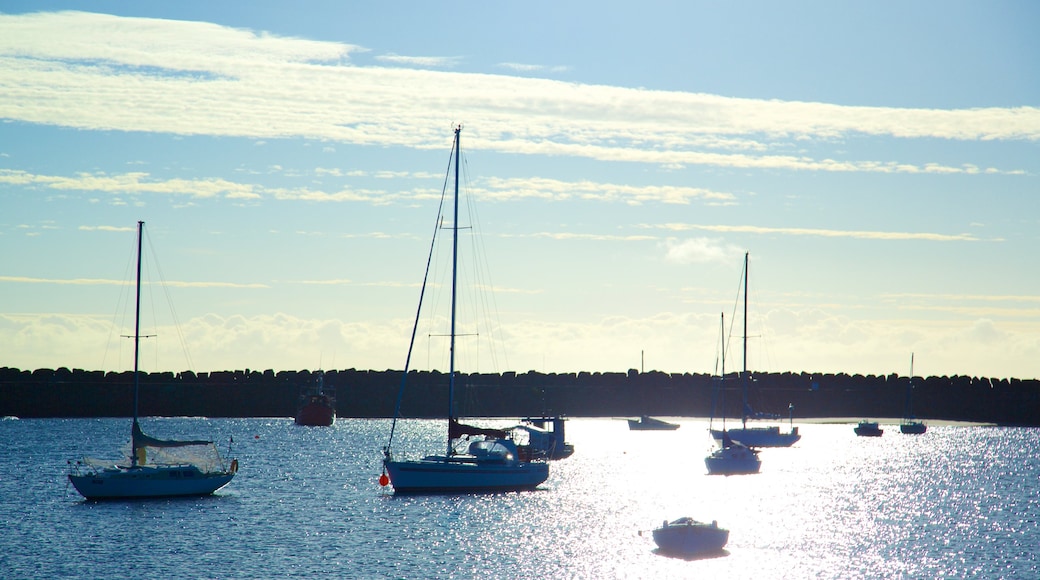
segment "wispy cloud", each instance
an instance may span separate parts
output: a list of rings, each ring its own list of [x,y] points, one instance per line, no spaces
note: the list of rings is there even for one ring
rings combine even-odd
[[[388,54],[376,56],[375,60],[392,64],[418,67],[439,68],[451,68],[457,65],[462,61],[461,57],[410,56],[405,56],[392,53]]]
[[[191,198],[220,198],[234,200],[269,200],[291,201],[387,203],[440,196],[440,191],[424,187],[396,187],[392,190],[345,186],[330,191],[311,187],[279,188],[265,187],[259,184],[230,181],[222,178],[176,179],[157,179],[147,173],[139,172],[112,175],[83,173],[72,176],[34,174],[21,170],[0,169],[0,184],[31,186],[55,190],[107,193],[113,195],[170,195]],[[490,178],[471,182],[468,194],[492,201],[514,201],[533,198],[549,201],[581,200],[610,203],[640,204],[647,203],[688,204],[695,201],[714,204],[734,203],[736,198],[733,194],[694,187],[648,185],[640,186],[587,181],[576,182],[534,177],[530,178]],[[405,180],[426,182],[433,174],[401,172],[378,172],[370,174],[337,175],[343,179],[370,177],[387,180]],[[335,176],[326,169],[316,169],[316,175]],[[126,231],[125,227],[112,231]]]
[[[957,234],[946,234],[926,232],[899,232],[875,231],[818,229],[806,228],[781,228],[745,225],[711,225],[670,223],[668,224],[646,225],[640,226],[652,229],[663,229],[671,231],[686,231],[697,230],[724,233],[779,234],[783,235],[868,239],[877,240],[917,240],[947,242],[971,242],[982,241],[977,237],[969,233]]]
[[[23,284],[77,285],[82,286],[108,285],[121,286],[126,284],[126,280],[75,278],[77,279],[57,279],[11,276],[0,276],[0,282]],[[203,281],[199,282],[174,281],[167,280],[161,283],[165,286],[187,288],[216,288],[255,289],[269,288],[268,285],[260,283],[238,283]],[[146,285],[150,283],[146,281],[141,282]]]
[[[531,64],[527,64],[507,62],[497,64],[498,67],[520,73],[556,73],[567,72],[571,68],[566,66],[551,66]]]
[[[364,50],[354,45],[275,36],[208,23],[124,17],[76,12],[0,16],[0,117],[24,122],[98,130],[144,131],[185,135],[241,136],[262,139],[295,136],[340,143],[428,148],[443,148],[444,89],[452,86],[453,111],[466,111],[471,146],[486,150],[681,167],[692,165],[836,172],[912,173],[1021,173],[1020,168],[987,166],[967,158],[960,163],[841,158],[830,147],[816,153],[802,146],[851,139],[884,137],[973,141],[1002,140],[1040,140],[1040,107],[1000,107],[950,110],[844,106],[834,104],[733,98],[714,95],[590,85],[505,75],[469,74],[414,68],[451,65],[451,58],[386,55],[378,58],[394,67],[366,67],[350,63],[350,54]]]

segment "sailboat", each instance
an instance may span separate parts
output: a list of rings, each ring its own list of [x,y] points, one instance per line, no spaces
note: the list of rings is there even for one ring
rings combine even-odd
[[[705,460],[705,464],[709,475],[734,475],[759,473],[761,466],[761,460],[758,455],[758,451],[737,441],[733,441],[723,423],[721,448],[713,450]],[[721,373],[719,379],[719,392],[723,392],[722,385],[725,375],[725,327],[723,314],[721,318],[722,335],[721,352]],[[709,427],[710,432],[714,414],[714,406],[713,404]]]
[[[731,439],[739,442],[749,447],[789,447],[801,438],[797,428],[793,426],[793,420],[788,432],[781,432],[779,426],[757,427],[748,427],[747,422],[749,418],[753,419],[765,417],[760,413],[754,413],[748,402],[748,385],[752,380],[747,369],[747,338],[748,288],[748,253],[745,252],[743,290],[744,288],[743,370],[741,374],[742,386],[742,427],[738,429],[729,429],[728,434]],[[716,442],[722,445],[724,431],[711,429],[711,433]],[[789,410],[794,408],[789,405]]]
[[[454,209],[452,228],[452,267],[448,393],[448,422],[446,452],[442,455],[430,455],[418,460],[398,460],[393,456],[391,448],[400,408],[401,395],[407,375],[419,317],[417,313],[394,417],[389,440],[384,450],[383,471],[379,479],[381,486],[392,485],[395,493],[476,493],[532,490],[545,481],[549,473],[548,464],[543,460],[522,461],[516,444],[505,431],[479,428],[459,423],[454,406],[454,395],[457,377],[455,361],[458,254],[459,180],[461,126],[456,126],[454,133],[453,153],[454,159]],[[427,282],[424,278],[418,309],[420,313]],[[438,225],[442,215],[438,212]]]
[[[234,458],[227,467],[213,442],[201,440],[161,440],[145,434],[139,424],[138,409],[140,376],[139,363],[141,285],[141,252],[144,221],[138,221],[136,304],[134,340],[133,403],[133,417],[131,429],[131,449],[129,462],[114,463],[87,458],[70,465],[69,480],[78,492],[87,499],[119,499],[209,495],[230,483],[238,469],[238,461]]]
[[[913,361],[914,357],[912,352],[911,358],[910,375],[906,398],[906,402],[903,421],[900,426],[901,433],[906,434],[924,434],[927,429],[926,424],[921,421],[917,420],[913,413],[912,399],[913,389]]]

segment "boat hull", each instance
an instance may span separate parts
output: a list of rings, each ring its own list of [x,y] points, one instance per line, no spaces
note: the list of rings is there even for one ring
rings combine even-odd
[[[548,478],[548,463],[538,462],[495,463],[491,462],[447,461],[432,458],[415,461],[385,461],[384,465],[395,493],[471,493],[533,490]]]
[[[737,441],[749,447],[757,448],[772,447],[789,447],[801,439],[797,427],[792,428],[789,432],[781,432],[778,426],[770,427],[759,427],[728,429],[725,431],[733,441]],[[711,435],[717,444],[722,444],[724,431],[711,429]]]
[[[671,423],[650,417],[644,417],[640,419],[628,419],[628,425],[630,430],[677,430],[681,425]]]
[[[900,429],[901,433],[906,434],[923,434],[927,431],[927,426],[922,422],[915,422],[904,423],[900,425]]]
[[[755,474],[760,472],[761,460],[754,452],[747,450],[743,453],[733,451],[730,447],[716,451],[704,459],[709,475],[732,475]]]
[[[234,473],[205,473],[191,466],[143,466],[127,468],[108,468],[85,474],[69,474],[69,480],[79,493],[87,499],[134,499],[209,495],[229,484],[234,477]]]
[[[854,429],[855,435],[862,437],[878,437],[882,436],[884,431],[875,423],[864,422],[857,425]]]
[[[296,425],[311,426],[333,426],[335,419],[335,409],[329,405],[324,403],[309,403],[300,408],[295,419]]]
[[[689,523],[676,523],[672,523],[653,530],[653,538],[659,549],[665,553],[688,556],[695,556],[721,552],[728,541],[729,531],[718,527],[715,523],[707,524],[695,522]]]

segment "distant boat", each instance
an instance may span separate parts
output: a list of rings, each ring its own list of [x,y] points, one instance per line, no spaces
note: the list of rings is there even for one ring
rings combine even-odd
[[[760,472],[761,462],[758,451],[731,439],[726,435],[722,446],[711,453],[704,461],[709,475],[731,475],[754,474]]]
[[[133,414],[131,433],[131,452],[128,462],[108,462],[87,458],[70,465],[69,480],[78,492],[88,499],[119,499],[209,495],[230,483],[238,468],[237,458],[227,466],[212,441],[190,440],[160,440],[147,435],[141,429],[138,418],[139,385],[140,381],[139,360],[141,287],[141,256],[143,221],[138,221],[136,310],[134,335]]]
[[[637,419],[628,419],[628,425],[630,430],[674,430],[679,429],[680,425],[644,415]]]
[[[878,423],[865,420],[861,420],[854,429],[855,434],[862,437],[879,437],[883,435],[883,429],[880,428]]]
[[[793,405],[789,405],[789,419],[791,423],[789,432],[781,432],[780,426],[756,427],[748,427],[746,422],[750,419],[776,419],[779,415],[758,413],[753,410],[748,401],[748,391],[752,378],[747,369],[747,340],[748,336],[747,327],[748,301],[748,253],[745,253],[743,289],[744,293],[743,350],[743,370],[740,376],[742,383],[742,426],[738,429],[728,429],[729,434],[732,439],[750,447],[788,447],[801,439],[797,428],[793,426]],[[722,444],[723,436],[723,430],[714,430],[710,431],[717,444]]]
[[[653,530],[652,537],[662,553],[681,556],[701,556],[720,553],[728,542],[729,530],[719,527],[717,521],[713,521],[709,524],[697,521],[689,517],[682,517],[671,522],[665,521],[662,526]]]
[[[732,440],[723,420],[722,439],[720,447],[712,451],[705,459],[705,464],[709,475],[733,475],[758,473],[762,465],[757,451],[739,442]],[[721,342],[720,347],[721,357],[721,368],[718,391],[722,394],[725,374],[725,328],[724,314],[720,317],[721,333]],[[712,415],[709,422],[709,433],[714,419],[714,401],[712,407]]]
[[[522,461],[517,446],[504,431],[461,424],[455,415],[454,398],[456,379],[455,360],[457,283],[458,263],[460,135],[460,126],[455,129],[453,148],[454,166],[454,205],[452,225],[452,267],[448,393],[447,403],[448,421],[446,451],[444,455],[431,455],[419,460],[396,460],[391,451],[394,432],[399,414],[399,402],[393,419],[389,441],[384,449],[383,472],[379,479],[381,485],[392,485],[395,493],[459,493],[533,490],[548,478],[549,468],[544,460]],[[402,381],[407,379],[410,359],[426,286],[424,278],[415,322]],[[442,213],[438,211],[436,232],[440,228]],[[460,443],[469,445],[457,448]]]
[[[905,409],[903,420],[900,426],[901,433],[906,434],[924,434],[927,429],[926,424],[921,421],[917,420],[913,413],[912,397],[914,388],[913,383],[913,368],[914,356],[912,352],[911,361],[909,383],[907,389]]]
[[[526,435],[527,443],[518,445],[519,456],[523,460],[539,459],[556,460],[564,459],[574,454],[574,446],[566,441],[565,428],[565,419],[561,417],[541,417],[537,418],[525,418],[520,425],[513,428],[514,431],[521,431]]]
[[[311,426],[330,426],[334,424],[335,418],[335,389],[324,384],[324,372],[319,372],[318,377],[313,386],[306,387],[300,395],[300,401],[295,420],[296,425]]]

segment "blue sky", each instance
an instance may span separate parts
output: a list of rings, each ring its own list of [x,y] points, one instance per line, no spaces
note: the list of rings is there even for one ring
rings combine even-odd
[[[463,323],[463,371],[645,371],[714,372],[718,361],[719,313],[736,322],[726,368],[740,367],[738,291],[744,252],[750,252],[749,369],[906,375],[914,352],[915,374],[1034,378],[1040,375],[1040,276],[1035,265],[1040,242],[1040,40],[1034,32],[1040,9],[1036,2],[716,3],[496,3],[190,2],[6,2],[0,13],[0,366],[115,370],[129,366],[120,299],[138,220],[144,220],[176,317],[156,316],[141,358],[145,370],[402,368],[456,124],[462,123],[464,189],[476,212],[459,225],[477,233],[486,271],[477,282],[492,291],[485,328]],[[443,368],[438,330],[421,330],[412,368]],[[442,277],[426,315],[436,320]]]

